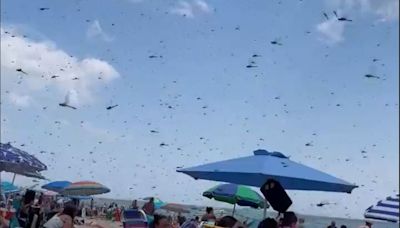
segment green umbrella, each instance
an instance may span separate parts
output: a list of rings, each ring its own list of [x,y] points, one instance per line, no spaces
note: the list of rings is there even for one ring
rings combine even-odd
[[[204,192],[202,196],[212,199],[212,198],[218,201],[229,203],[234,205],[233,213],[234,215],[236,204],[242,206],[248,206],[254,208],[264,208],[264,205],[269,206],[265,202],[265,200],[260,194],[248,187],[240,185],[232,184],[222,184],[214,187]]]

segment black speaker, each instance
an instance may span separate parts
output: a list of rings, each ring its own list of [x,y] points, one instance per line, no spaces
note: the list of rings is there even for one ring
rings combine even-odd
[[[280,183],[272,179],[268,179],[264,184],[260,189],[260,190],[273,209],[280,213],[283,213],[287,211],[287,209],[291,206],[292,202],[292,201]]]
[[[27,204],[34,201],[35,197],[35,193],[36,195],[35,191],[31,190],[28,189],[28,191],[27,189],[24,197],[24,204]]]

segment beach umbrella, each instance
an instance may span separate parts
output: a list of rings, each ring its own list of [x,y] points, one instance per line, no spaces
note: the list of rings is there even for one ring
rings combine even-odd
[[[397,196],[392,196],[388,197],[384,200],[382,200],[378,201],[376,205],[372,205],[367,209],[366,210],[364,214],[364,217],[368,219],[372,219],[383,220],[393,222],[399,222],[400,218],[399,210],[400,206],[399,199],[399,194],[395,195]]]
[[[242,206],[246,206],[254,208],[264,208],[264,204],[266,206],[264,198],[260,194],[248,187],[242,185],[230,184],[220,184],[204,192],[203,195],[208,198],[223,202],[229,203],[234,205],[233,212],[234,215],[236,205]]]
[[[14,173],[22,175],[36,173],[47,169],[46,165],[39,161],[35,156],[31,155],[26,152],[14,147],[9,143],[4,144],[0,142],[0,172],[3,171]]]
[[[42,186],[42,188],[48,190],[53,191],[58,193],[62,192],[65,188],[71,185],[71,182],[67,181],[55,181],[48,183]]]
[[[166,204],[162,206],[161,205],[161,209],[178,213],[190,213],[190,210],[186,209],[185,206],[179,204],[173,203],[168,203]]]
[[[13,193],[21,191],[20,188],[19,188],[11,183],[12,182],[8,182],[4,181],[6,182],[1,182],[0,185],[0,189],[2,193],[7,194]]]
[[[156,197],[146,197],[142,199],[148,201],[151,199],[149,198],[154,198],[154,207],[155,209],[159,209],[167,204],[158,198]]]
[[[44,178],[39,172],[47,169],[46,165],[39,161],[35,156],[31,155],[26,152],[14,147],[9,143],[3,144],[5,143],[0,143],[0,182],[1,180],[1,172],[6,171],[4,172],[9,172],[14,173],[14,177],[12,183],[14,183],[15,178],[15,174],[18,174],[30,177],[39,178]],[[0,190],[1,192],[1,187]]]
[[[287,190],[311,190],[318,191],[341,192],[349,193],[358,186],[332,176],[328,174],[290,160],[288,157],[279,152],[269,152],[265,150],[255,150],[253,156],[244,157],[233,159],[187,168],[176,170],[191,176],[196,179],[201,179],[219,181],[244,185],[260,187],[269,179],[273,179],[278,182]]]
[[[72,183],[70,185],[63,189],[60,193],[66,196],[86,196],[102,194],[110,192],[110,189],[99,183],[90,181],[82,181],[78,182]]]

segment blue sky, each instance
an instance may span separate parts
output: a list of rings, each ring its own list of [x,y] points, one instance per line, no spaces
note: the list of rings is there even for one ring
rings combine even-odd
[[[360,217],[365,209],[377,199],[393,194],[399,185],[398,96],[399,91],[398,18],[398,0],[373,1],[233,1],[190,0],[182,1],[119,0],[113,1],[1,1],[1,142],[10,142],[36,155],[50,167],[44,174],[52,180],[97,180],[113,189],[106,197],[135,198],[156,194],[164,200],[194,204],[222,205],[201,197],[201,192],[217,183],[208,181],[196,181],[174,171],[177,166],[189,166],[247,155],[259,148],[284,152],[295,160],[360,185],[351,195],[308,192],[289,192],[294,201],[293,210],[309,214]],[[76,110],[60,107],[66,95]],[[333,13],[334,9],[339,16],[348,17],[352,22],[337,21]],[[313,206],[321,201],[336,203],[322,208]],[[28,186],[31,180],[19,177],[17,183]],[[380,79],[363,77],[367,74],[377,75]],[[110,110],[105,108],[116,104],[120,106]],[[283,45],[273,45],[270,41],[276,41]],[[21,67],[28,75],[17,71]],[[160,148],[161,142],[169,145]],[[245,68],[250,64],[258,67]]]

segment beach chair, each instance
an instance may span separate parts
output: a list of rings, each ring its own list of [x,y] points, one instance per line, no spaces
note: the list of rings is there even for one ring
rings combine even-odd
[[[128,210],[124,210],[122,216],[122,220],[123,228],[149,228],[146,215],[142,210],[136,209],[126,209]]]

